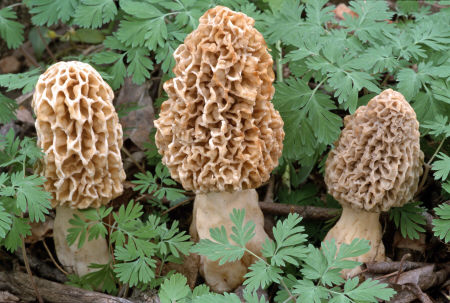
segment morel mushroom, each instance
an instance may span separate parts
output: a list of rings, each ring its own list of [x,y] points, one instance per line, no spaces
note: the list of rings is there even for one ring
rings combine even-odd
[[[255,189],[269,178],[271,172],[278,164],[278,159],[281,155],[284,135],[282,119],[270,101],[274,92],[272,84],[274,79],[273,62],[262,35],[253,26],[254,20],[241,13],[234,12],[225,7],[219,6],[207,11],[200,19],[199,25],[174,52],[176,63],[174,70],[175,77],[163,85],[170,98],[162,104],[160,117],[156,122],[156,142],[164,164],[168,167],[173,178],[181,183],[185,189],[196,192],[191,235],[194,239],[210,239],[209,229],[223,225],[230,234],[232,223],[229,216],[233,208],[246,210],[246,219],[256,223],[256,235],[247,246],[258,255],[266,235],[263,228],[263,215],[258,204],[258,196]],[[243,260],[222,266],[202,256],[200,272],[214,291],[228,291],[241,284],[248,267],[254,261],[253,257],[245,255]]]
[[[333,150],[331,150],[326,161],[325,180],[329,193],[344,207],[341,217],[335,226],[328,233],[325,240],[336,239],[336,244],[349,243],[355,238],[366,239],[370,241],[371,249],[368,253],[354,259],[361,262],[374,261],[381,261],[385,259],[385,250],[382,241],[382,230],[379,221],[380,212],[388,210],[392,207],[400,207],[412,199],[418,187],[419,178],[422,173],[423,153],[420,149],[420,141],[419,125],[414,111],[401,93],[388,89],[369,101],[368,105],[359,107],[353,115],[345,117],[344,122],[345,126]],[[350,276],[356,273],[359,269],[343,272],[343,276]]]
[[[105,239],[100,238],[85,242],[82,248],[78,249],[76,243],[69,247],[66,241],[67,231],[70,227],[69,220],[76,214],[81,215],[76,209],[97,208],[106,204],[123,192],[122,182],[125,178],[120,151],[122,144],[122,129],[113,105],[113,91],[96,70],[89,65],[81,62],[60,62],[53,65],[39,78],[33,98],[32,104],[36,115],[36,127],[39,147],[45,152],[41,173],[47,180],[44,185],[45,189],[53,195],[52,205],[56,210],[53,235],[58,259],[65,267],[80,275],[88,273],[90,263],[106,264],[109,260],[108,246]]]

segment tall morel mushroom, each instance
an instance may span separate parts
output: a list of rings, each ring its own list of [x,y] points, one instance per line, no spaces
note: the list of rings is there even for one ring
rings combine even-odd
[[[122,193],[125,174],[122,165],[120,150],[122,145],[122,129],[112,102],[114,95],[112,90],[96,70],[89,65],[81,62],[60,62],[53,65],[39,78],[33,98],[32,104],[36,115],[36,127],[39,145],[45,153],[41,174],[46,177],[45,189],[53,195],[52,205],[56,210],[53,235],[58,258],[63,265],[80,275],[88,273],[90,263],[108,263],[109,257],[106,240],[102,238],[86,241],[82,248],[78,249],[76,244],[69,247],[66,241],[67,231],[70,226],[69,221],[78,209],[97,208],[105,204]]]
[[[253,26],[254,20],[244,14],[231,11],[227,7],[218,6],[207,11],[200,19],[199,25],[174,52],[176,63],[174,70],[175,77],[163,85],[170,98],[162,104],[160,117],[156,122],[156,142],[164,164],[168,167],[173,178],[181,183],[185,189],[196,192],[191,234],[194,239],[209,239],[209,228],[224,226],[230,234],[232,225],[229,216],[233,208],[246,209],[246,219],[256,223],[256,236],[247,246],[258,255],[262,244],[267,236],[263,228],[263,216],[258,204],[258,196],[255,189],[269,178],[271,172],[278,164],[278,159],[281,155],[284,135],[282,119],[270,101],[274,92],[272,84],[274,79],[273,62],[262,35]],[[217,291],[229,291],[241,283],[249,265],[253,262],[253,257],[245,256],[242,261],[222,266],[201,256],[201,273],[212,288]]]
[[[422,173],[423,153],[420,149],[420,141],[419,124],[413,109],[401,94],[391,89],[387,89],[369,101],[368,105],[359,107],[353,115],[345,117],[344,122],[345,126],[334,148],[330,152],[326,161],[325,180],[329,193],[344,207],[341,217],[335,226],[328,233],[325,240],[336,239],[337,246],[343,243],[350,243],[354,238],[366,239],[370,241],[371,249],[368,253],[355,259],[360,262],[375,261],[381,261],[385,259],[385,250],[382,241],[382,230],[379,221],[380,212],[388,210],[392,207],[400,207],[412,199],[417,189],[419,178]],[[357,271],[347,271],[342,274],[349,276]]]

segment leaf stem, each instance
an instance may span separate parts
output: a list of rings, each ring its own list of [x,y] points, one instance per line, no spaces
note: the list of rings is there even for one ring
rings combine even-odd
[[[282,57],[282,53],[281,40],[278,40],[276,43],[276,49],[278,52],[278,57],[276,60],[276,66],[277,78],[277,82],[283,82],[283,72]]]
[[[44,302],[38,290],[34,280],[33,277],[29,263],[26,252],[24,237],[21,234],[20,239],[21,237],[22,250],[22,254],[26,270],[29,276],[29,278],[33,288],[36,295],[36,297],[39,302],[40,303],[44,303]]]
[[[427,165],[431,165],[431,163],[434,159],[436,155],[437,155],[444,143],[447,137],[444,137],[438,146],[436,150],[432,156],[427,163]]]
[[[416,197],[422,190],[424,185],[425,185],[431,166],[431,164],[434,159],[440,150],[444,143],[446,139],[446,137],[444,137],[441,141],[434,153],[425,165],[424,164],[425,167],[422,179],[419,185],[415,195]]]
[[[66,271],[57,263],[48,247],[45,241],[45,237],[42,241],[43,245],[49,256],[52,261],[57,268],[58,269],[65,275],[69,275],[70,274]]]

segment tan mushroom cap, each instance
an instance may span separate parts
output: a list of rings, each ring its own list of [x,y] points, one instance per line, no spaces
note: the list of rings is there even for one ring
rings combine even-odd
[[[269,178],[270,173],[278,164],[278,159],[281,155],[284,135],[282,119],[270,101],[274,93],[272,83],[274,79],[273,62],[262,35],[253,26],[254,20],[244,14],[234,12],[224,7],[218,6],[209,10],[201,17],[199,27],[190,34],[174,53],[176,64],[174,69],[175,77],[163,85],[170,98],[162,104],[160,118],[154,122],[157,128],[156,143],[163,157],[162,161],[169,168],[173,178],[182,183],[184,188],[199,193],[219,191],[231,191],[258,187]]]
[[[330,151],[326,163],[325,180],[330,194],[341,203],[353,207],[375,212],[386,211],[392,207],[399,207],[412,199],[417,189],[419,178],[422,173],[423,153],[420,149],[420,141],[419,125],[414,111],[401,93],[388,89],[369,101],[368,105],[359,107],[353,115],[346,116],[344,120],[344,128],[334,149]]]
[[[120,150],[122,146],[122,129],[112,103],[114,96],[113,91],[96,70],[86,63],[73,61],[57,63],[48,68],[46,72],[39,77],[32,103],[36,116],[36,126],[38,138],[38,145],[45,152],[44,163],[41,173],[47,178],[45,189],[53,195],[52,206],[62,205],[77,208],[98,207],[105,204],[123,192],[122,182],[125,178],[125,173],[122,167]]]

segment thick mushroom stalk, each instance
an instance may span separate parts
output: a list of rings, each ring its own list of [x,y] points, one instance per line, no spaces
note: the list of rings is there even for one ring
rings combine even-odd
[[[222,226],[225,226],[228,235],[232,233],[231,228],[233,224],[230,219],[230,213],[235,209],[245,209],[246,215],[245,222],[252,220],[255,224],[255,235],[247,244],[248,249],[260,256],[261,247],[267,236],[264,230],[264,217],[259,205],[257,192],[253,189],[230,192],[215,192],[196,195],[194,204],[193,219],[190,229],[190,233],[195,241],[202,239],[208,239],[213,240],[210,236],[210,229]],[[256,261],[254,256],[247,254],[240,260],[220,266],[217,261],[208,260],[205,256],[201,256],[201,261],[200,273],[204,276],[207,283],[213,289],[219,292],[228,291],[242,284],[244,280],[243,276],[247,273],[249,266]]]
[[[263,221],[255,189],[268,180],[271,172],[278,164],[278,159],[281,155],[284,135],[282,119],[270,101],[275,90],[272,84],[274,79],[273,62],[262,35],[253,27],[254,20],[241,13],[234,12],[224,7],[219,6],[207,11],[200,19],[199,25],[174,52],[176,64],[173,71],[176,76],[163,85],[170,98],[162,104],[160,118],[154,122],[157,130],[155,139],[164,164],[168,167],[173,178],[181,183],[186,190],[193,190],[197,195],[194,205],[194,216],[190,235],[196,239],[209,238],[209,228],[224,226],[227,230],[231,230],[230,214],[233,208],[246,209],[246,219],[254,221],[258,232],[252,245],[258,255],[262,243],[267,236],[263,230]],[[201,259],[200,271],[214,291],[230,291],[241,283],[252,259],[246,256],[243,261],[221,266],[205,258]]]
[[[81,62],[60,62],[51,66],[38,80],[32,104],[36,115],[36,126],[39,147],[45,152],[41,173],[47,180],[44,185],[45,189],[52,194],[52,205],[56,210],[56,217],[53,231],[57,256],[61,263],[69,270],[81,275],[89,273],[89,263],[107,263],[109,259],[107,241],[101,238],[85,242],[82,249],[77,249],[77,243],[69,247],[66,240],[67,230],[70,226],[69,221],[78,209],[97,208],[105,204],[122,193],[122,182],[125,178],[121,158],[120,149],[122,145],[122,130],[112,103],[113,93],[108,84],[104,81],[96,70],[89,65]]]
[[[379,221],[380,212],[388,210],[392,207],[400,207],[412,199],[418,187],[419,178],[422,173],[423,154],[420,148],[420,141],[419,124],[413,109],[400,93],[388,89],[369,101],[368,105],[359,107],[353,115],[345,117],[344,122],[345,126],[333,150],[331,150],[326,162],[325,179],[329,192],[343,207],[343,212],[339,221],[328,233],[325,240],[335,239],[338,245],[345,243],[349,244],[355,238],[370,240],[371,249],[368,253],[353,259],[361,262],[376,261],[381,261],[385,259],[385,252],[382,240],[382,230]],[[344,271],[343,275],[348,277],[360,271],[358,270]]]

